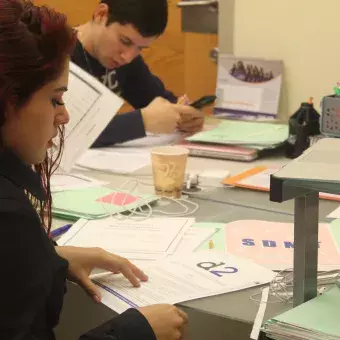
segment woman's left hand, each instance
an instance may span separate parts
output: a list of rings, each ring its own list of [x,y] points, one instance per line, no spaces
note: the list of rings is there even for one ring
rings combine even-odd
[[[147,281],[148,277],[140,269],[124,258],[107,252],[99,248],[85,248],[65,246],[57,246],[56,249],[58,255],[67,260],[69,263],[68,279],[78,284],[92,297],[95,302],[101,302],[101,295],[97,286],[90,280],[89,276],[94,268],[98,268],[110,271],[115,274],[122,274],[131,282],[133,286],[138,287],[140,286],[140,281]]]

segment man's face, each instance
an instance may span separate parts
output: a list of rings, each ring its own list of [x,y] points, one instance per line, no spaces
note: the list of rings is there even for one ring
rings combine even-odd
[[[99,62],[105,67],[109,69],[114,69],[130,63],[138,56],[143,48],[147,48],[157,37],[144,37],[130,24],[122,25],[116,22],[106,26],[106,22],[103,26],[103,20],[97,33],[97,37],[93,43],[96,56]]]

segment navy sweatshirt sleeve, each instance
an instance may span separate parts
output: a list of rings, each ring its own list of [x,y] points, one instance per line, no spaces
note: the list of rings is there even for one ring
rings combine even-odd
[[[152,74],[148,67],[141,56],[139,56],[129,64],[117,69],[117,79],[120,85],[123,98],[127,101],[134,107],[138,109],[147,106],[155,97],[162,97],[172,102],[176,102],[177,100],[176,96],[169,91],[168,92],[159,78]]]
[[[102,132],[93,144],[92,147],[96,148],[109,146],[118,143],[122,143],[127,141],[136,139],[141,138],[146,136],[142,115],[140,110],[136,110],[134,111],[118,115],[113,118],[107,126]]]
[[[135,108],[138,108],[138,110],[115,116],[94,143],[91,147],[103,147],[114,144],[145,137],[146,133],[140,109],[148,105],[155,97],[162,97],[172,102],[177,102],[177,97],[165,88],[161,80],[152,74],[141,56],[138,56],[133,62],[118,69],[117,70],[117,80],[121,90],[122,97]]]

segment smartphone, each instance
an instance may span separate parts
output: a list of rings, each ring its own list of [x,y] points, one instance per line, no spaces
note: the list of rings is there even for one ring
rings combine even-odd
[[[189,105],[197,109],[200,109],[211,104],[215,102],[216,98],[216,96],[214,95],[206,95],[208,96],[204,96],[193,102]]]

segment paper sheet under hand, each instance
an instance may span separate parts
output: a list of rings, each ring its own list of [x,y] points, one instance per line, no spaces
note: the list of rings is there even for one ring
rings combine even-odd
[[[195,221],[194,219],[180,218],[151,218],[143,221],[125,220],[121,220],[113,218],[108,218],[97,220],[79,220],[59,241],[60,244],[72,246],[85,247],[100,247],[108,251],[133,260],[159,259],[172,254],[188,229]]]
[[[151,163],[150,152],[119,152],[112,148],[112,149],[103,151],[94,149],[88,150],[83,154],[77,162],[78,166],[90,169],[124,174],[131,173],[148,165]]]
[[[213,251],[194,253],[184,257],[169,257],[150,266],[146,272],[149,277],[149,281],[141,284],[141,288],[133,288],[130,283],[122,276],[111,275],[95,281],[100,288],[102,295],[102,302],[110,308],[120,313],[129,308],[134,308],[161,303],[168,303],[173,304],[181,302],[235,291],[267,283],[271,281],[275,275],[272,271],[246,260],[226,254],[216,253]]]

